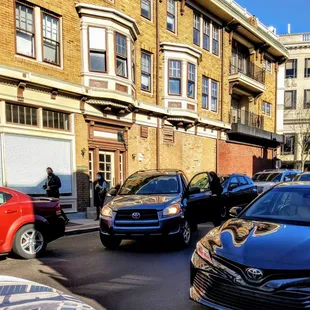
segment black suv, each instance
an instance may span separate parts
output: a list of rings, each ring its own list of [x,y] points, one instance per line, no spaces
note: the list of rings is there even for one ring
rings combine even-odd
[[[203,172],[195,175],[189,184],[183,172],[179,170],[149,170],[145,171],[139,171],[135,173],[128,178],[120,189],[118,193],[113,188],[110,192],[111,196],[117,196],[103,207],[100,218],[100,236],[102,244],[107,248],[114,249],[118,247],[123,239],[135,239],[141,237],[155,236],[172,237],[176,238],[180,245],[184,247],[188,246],[191,242],[192,234],[197,228],[197,224],[210,221],[210,208],[208,208],[208,202],[211,196],[209,181],[209,172]],[[232,207],[246,202],[241,200],[240,195],[234,195],[238,187],[242,186],[243,179],[237,178],[238,185],[232,182],[235,179],[230,177],[222,184],[229,187],[222,193],[227,193],[227,201]],[[236,200],[235,204],[233,200],[234,196]]]

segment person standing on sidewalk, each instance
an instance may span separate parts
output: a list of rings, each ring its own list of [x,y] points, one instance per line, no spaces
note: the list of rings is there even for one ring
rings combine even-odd
[[[209,174],[211,179],[210,182],[210,189],[212,193],[211,200],[211,217],[214,227],[220,226],[222,221],[222,220],[221,216],[223,207],[223,203],[221,195],[223,191],[219,178],[215,172],[210,172]]]
[[[107,183],[104,178],[103,174],[100,172],[98,172],[97,175],[97,180],[95,181],[94,194],[95,199],[94,200],[95,205],[97,214],[95,220],[95,221],[99,220],[99,216],[102,208],[103,207],[107,192]]]
[[[55,175],[52,168],[50,167],[46,168],[47,178],[44,185],[43,184],[43,188],[46,192],[46,196],[51,198],[55,198],[59,199],[60,195],[59,190],[61,187],[61,182],[59,177]],[[66,224],[70,221],[69,220],[68,218],[61,208],[61,213],[64,219]]]

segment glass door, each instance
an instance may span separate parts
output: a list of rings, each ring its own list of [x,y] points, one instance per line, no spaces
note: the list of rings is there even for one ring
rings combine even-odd
[[[99,151],[99,171],[102,172],[106,180],[108,189],[110,189],[115,186],[115,178],[114,159],[114,153],[112,152]]]

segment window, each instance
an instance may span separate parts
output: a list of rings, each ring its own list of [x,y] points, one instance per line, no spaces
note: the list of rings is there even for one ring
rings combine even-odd
[[[285,141],[284,145],[281,146],[281,154],[284,155],[293,155],[295,150],[295,136],[291,135],[289,136],[285,136]]]
[[[151,0],[141,0],[141,15],[146,18],[150,20],[151,20],[151,12],[152,8],[151,4]]]
[[[38,125],[37,120],[37,109],[35,108],[20,105],[12,104],[6,104],[6,121],[7,123],[11,123],[23,125],[37,126]]]
[[[194,65],[190,63],[188,65],[188,83],[187,96],[191,98],[194,98],[195,96],[195,65]]]
[[[208,173],[201,173],[197,175],[191,180],[191,181],[189,185],[189,189],[194,187],[198,187],[200,190],[200,192],[205,192],[209,190],[210,188],[209,178]]]
[[[206,51],[210,51],[210,25],[209,21],[205,20],[203,22],[203,49],[208,50]]]
[[[64,130],[68,130],[70,129],[69,122],[69,116],[68,114],[54,111],[47,110],[43,110],[43,126],[44,128],[48,128]]]
[[[303,37],[303,41],[310,41],[310,34],[304,34]]]
[[[243,186],[248,185],[249,184],[246,178],[244,177],[239,176],[238,178],[239,182],[240,185]]]
[[[198,14],[194,13],[194,19],[193,23],[194,21],[193,38],[193,43],[199,46],[200,44],[200,16]]]
[[[270,59],[266,58],[264,58],[263,63],[263,68],[267,71],[272,72],[272,61]]]
[[[181,61],[177,60],[169,60],[169,94],[172,95],[181,95]]]
[[[218,98],[218,83],[216,81],[212,81],[211,84],[211,109],[213,112],[217,112]]]
[[[213,35],[212,50],[213,54],[217,55],[218,57],[219,53],[219,28],[215,25],[213,23]]]
[[[302,147],[304,152],[308,152],[310,149],[310,137],[309,135],[305,135],[303,138],[303,145]]]
[[[17,2],[16,5],[16,53],[35,58],[35,38],[34,17],[34,12],[33,8],[24,5]]]
[[[202,107],[206,109],[209,109],[209,79],[203,76],[202,79]]]
[[[131,55],[131,62],[132,76],[132,80],[134,84],[136,80],[136,75],[135,70],[136,72],[136,67],[135,62],[136,64],[135,48],[133,44],[132,46]]]
[[[0,205],[2,205],[9,201],[12,197],[12,195],[2,192],[0,192]]]
[[[285,91],[284,106],[285,109],[295,109],[296,107],[296,90],[291,90],[293,91]]]
[[[175,33],[176,31],[176,4],[175,0],[168,0],[167,3],[167,29],[170,31]]]
[[[54,64],[60,65],[60,39],[59,20],[58,18],[51,16],[45,13],[43,13],[42,18],[42,27],[43,25],[42,31],[43,31],[42,35],[43,45],[43,61],[48,62]]]
[[[168,143],[174,143],[174,131],[173,127],[168,125],[164,125],[163,128],[163,142]]]
[[[267,116],[271,116],[271,104],[266,102],[263,102],[262,105],[262,114]]]
[[[297,76],[297,59],[290,59],[286,64],[286,79],[291,78],[296,78]]]
[[[306,58],[305,61],[305,73],[304,77],[307,78],[309,78],[310,76],[310,58]]]
[[[151,92],[152,86],[152,68],[151,64],[152,60],[152,56],[148,53],[142,52],[141,57],[141,89],[146,91]]]
[[[106,30],[102,28],[89,27],[89,69],[90,71],[101,72],[106,72]]]
[[[128,77],[127,66],[127,39],[124,35],[117,33],[116,34],[116,74],[119,76],[127,78]]]
[[[308,89],[309,90],[304,90],[304,107],[305,109],[309,109],[310,107],[310,90]]]

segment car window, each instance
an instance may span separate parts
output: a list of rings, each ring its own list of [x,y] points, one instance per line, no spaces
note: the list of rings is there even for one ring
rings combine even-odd
[[[181,174],[180,176],[182,184],[184,191],[187,187],[187,183],[183,175]]]
[[[239,184],[237,177],[232,177],[230,181],[230,184],[236,184],[234,183]]]
[[[239,178],[238,176],[239,183],[241,186],[248,185],[248,182],[246,178],[241,176]]]
[[[188,188],[199,187],[201,192],[206,191],[210,189],[209,178],[208,174],[206,173],[203,173],[196,175],[191,181]]]
[[[300,174],[299,181],[310,181],[310,174],[302,174],[301,176]]]
[[[253,185],[253,182],[251,178],[249,177],[245,177],[248,183],[248,184]]]
[[[12,197],[11,195],[3,192],[0,192],[0,206],[2,205],[11,199]]]
[[[263,173],[257,174],[253,177],[253,181],[260,182],[280,182],[283,174],[278,172],[273,172],[271,173]]]
[[[298,224],[310,225],[310,188],[290,188],[284,187],[282,188],[275,188],[265,194],[259,199],[251,205],[241,217],[262,220],[270,220],[278,222],[288,223],[292,222]]]
[[[163,194],[172,194],[179,193],[180,191],[178,179],[176,175],[142,175],[134,175],[129,177],[125,182],[120,191],[119,195],[142,195]]]

